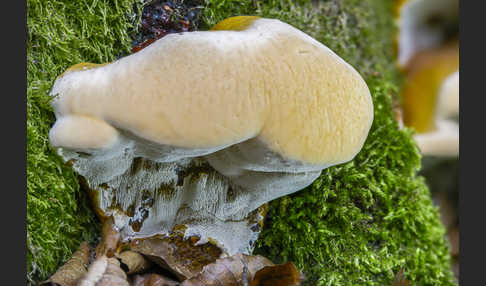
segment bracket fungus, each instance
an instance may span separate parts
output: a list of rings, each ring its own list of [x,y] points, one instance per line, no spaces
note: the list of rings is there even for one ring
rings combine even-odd
[[[405,83],[402,91],[404,120],[404,124],[415,129],[417,133],[414,137],[422,154],[437,157],[457,157],[459,153],[459,125],[457,121],[459,109],[459,57],[458,26],[459,0],[409,0],[400,2],[397,6],[399,31],[398,36],[398,64],[404,69],[406,76]]]
[[[77,64],[56,79],[51,94],[54,98],[52,102],[57,120],[50,132],[50,142],[82,178],[92,196],[98,215],[102,218],[112,218],[124,241],[170,234],[175,228],[184,230],[184,238],[199,237],[198,244],[210,242],[220,248],[223,256],[239,253],[251,253],[263,221],[264,209],[260,207],[271,200],[297,191],[311,184],[325,168],[351,160],[362,149],[373,120],[373,104],[368,87],[357,71],[324,45],[301,31],[281,21],[250,16],[241,16],[225,19],[210,30],[169,34],[138,52],[108,64]]]

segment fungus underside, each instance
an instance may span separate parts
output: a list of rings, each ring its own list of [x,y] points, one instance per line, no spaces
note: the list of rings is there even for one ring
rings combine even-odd
[[[310,1],[264,1],[206,0],[199,25],[199,30],[206,30],[219,21],[234,15],[254,15],[279,19],[297,27],[325,44],[359,71],[369,86],[375,106],[375,120],[364,148],[352,162],[326,169],[313,185],[297,193],[272,202],[266,223],[255,253],[265,255],[274,262],[294,261],[306,274],[308,285],[390,285],[394,275],[404,266],[406,278],[416,285],[454,285],[447,245],[437,209],[431,202],[429,191],[422,178],[417,176],[420,165],[420,157],[408,130],[399,130],[391,109],[392,98],[397,95],[400,77],[394,65],[393,52],[393,21],[390,0],[346,0],[312,1],[320,4],[318,10],[309,10]],[[76,176],[49,147],[48,132],[55,118],[49,105],[48,93],[54,79],[68,67],[79,62],[103,63],[129,53],[131,40],[129,33],[137,19],[133,9],[141,1],[90,1],[28,0],[27,83],[27,278],[31,283],[45,279],[66,261],[82,240],[94,241],[98,233],[97,222],[89,208],[87,196],[80,188]]]

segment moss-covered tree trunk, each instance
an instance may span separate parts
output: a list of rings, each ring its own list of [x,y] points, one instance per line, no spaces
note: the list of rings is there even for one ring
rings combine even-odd
[[[415,285],[454,285],[447,245],[436,207],[431,202],[429,191],[422,178],[417,176],[420,165],[420,157],[408,130],[399,130],[392,111],[392,99],[399,89],[399,75],[395,67],[393,49],[394,25],[390,0],[268,1],[254,1],[204,0],[199,29],[205,30],[224,18],[237,15],[255,15],[279,19],[293,25],[319,40],[356,68],[368,83],[375,104],[375,118],[370,135],[362,151],[352,162],[327,169],[311,186],[293,195],[279,199],[271,203],[267,221],[255,252],[267,256],[274,262],[293,261],[306,273],[306,285],[390,285],[396,273],[404,267],[406,277]],[[68,66],[81,62],[104,63],[129,52],[131,40],[128,33],[137,22],[140,1],[130,0],[94,1],[28,0],[28,28],[27,153],[27,195],[28,203],[27,226],[27,279],[32,283],[46,278],[69,257],[82,240],[95,241],[98,231],[97,222],[90,210],[86,195],[80,188],[76,176],[48,146],[48,132],[54,118],[47,94],[55,78]]]

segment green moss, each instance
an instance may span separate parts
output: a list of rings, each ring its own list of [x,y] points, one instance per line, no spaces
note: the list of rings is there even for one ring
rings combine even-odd
[[[391,102],[398,90],[399,76],[394,66],[392,45],[393,25],[389,0],[344,0],[314,1],[320,5],[310,10],[310,1],[207,0],[201,19],[200,29],[207,29],[224,18],[237,15],[256,15],[280,19],[297,27],[324,43],[356,68],[365,78],[370,88],[375,106],[375,120],[365,147],[353,162],[327,169],[313,185],[295,194],[272,202],[265,228],[260,238],[256,252],[266,255],[276,262],[293,261],[306,273],[308,285],[390,285],[394,275],[403,266],[406,271],[406,277],[417,285],[454,285],[452,273],[449,269],[450,258],[443,228],[440,224],[437,210],[432,204],[427,187],[417,173],[420,167],[420,158],[407,130],[399,130],[392,113]],[[48,144],[48,131],[54,119],[47,95],[54,79],[70,65],[85,61],[103,63],[129,52],[130,39],[128,35],[136,16],[132,14],[132,4],[141,2],[136,0],[88,1],[28,0],[27,123],[27,253],[28,279],[35,281],[44,279],[69,257],[82,240],[92,241],[97,234],[96,221],[90,211],[84,193],[80,191],[76,176],[55,154]]]
[[[113,60],[119,54],[129,51],[130,40],[126,32],[130,27],[128,13],[132,13],[132,1],[95,1],[81,0],[77,1],[35,0],[27,0],[27,13],[28,36],[27,45],[27,221],[27,278],[30,283],[45,279],[63,263],[79,245],[82,240],[92,241],[97,233],[97,223],[90,210],[84,193],[79,191],[79,185],[76,176],[70,168],[64,165],[60,159],[49,146],[48,133],[54,118],[47,95],[54,79],[68,67],[74,64],[87,61],[97,63]]]
[[[437,208],[433,206],[427,186],[417,172],[420,168],[420,157],[408,130],[399,130],[392,111],[392,98],[397,94],[400,77],[394,65],[393,44],[394,26],[390,0],[366,0],[316,1],[312,9],[310,1],[210,1],[202,19],[206,28],[227,17],[241,14],[277,18],[296,26],[325,44],[357,69],[366,80],[372,93],[375,109],[375,117],[371,132],[363,149],[352,162],[324,170],[321,176],[309,187],[297,193],[272,202],[268,218],[255,253],[266,255],[276,262],[293,261],[306,273],[306,285],[391,285],[395,274],[403,267],[407,278],[415,285],[454,285],[444,228],[440,222]]]

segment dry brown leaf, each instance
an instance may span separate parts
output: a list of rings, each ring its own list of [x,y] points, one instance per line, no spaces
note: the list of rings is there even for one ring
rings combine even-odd
[[[410,285],[409,281],[405,278],[404,273],[404,268],[402,268],[396,275],[393,282],[391,286],[410,286]]]
[[[222,285],[227,286],[244,286],[249,285],[256,273],[265,266],[274,265],[271,261],[262,256],[252,256],[239,253],[230,257],[218,259],[213,263],[206,265],[200,273],[190,279],[186,280],[181,283],[181,286],[218,286]]]
[[[109,217],[103,221],[102,230],[102,239],[96,248],[95,253],[97,258],[104,256],[113,257],[116,252],[120,242],[121,235],[117,229],[114,224],[113,217]]]
[[[196,245],[198,238],[192,238],[185,240],[182,235],[174,235],[170,237],[154,237],[143,239],[133,240],[130,245],[131,250],[140,253],[161,267],[175,274],[181,281],[194,276],[200,272],[204,266],[215,261],[221,255],[221,250],[215,245],[208,243],[200,245]]]
[[[296,267],[293,262],[288,262],[288,263],[263,267],[263,268],[257,271],[252,282],[251,282],[250,286],[271,286],[275,285],[284,286],[296,286],[300,285],[301,281],[301,275],[299,271]]]
[[[125,271],[129,274],[135,274],[144,272],[152,266],[152,263],[142,255],[138,253],[133,251],[127,250],[118,255],[117,256],[117,257],[120,261],[121,265],[126,267]]]
[[[120,262],[115,258],[108,258],[107,256],[103,256],[96,259],[89,267],[88,272],[80,281],[79,286],[129,286],[125,272],[120,268]]]
[[[151,273],[149,274],[142,275],[138,275],[134,278],[133,285],[134,286],[178,286],[179,284],[180,283],[173,280],[155,273]]]
[[[78,249],[72,256],[62,267],[58,269],[56,273],[47,280],[39,285],[44,286],[54,285],[59,286],[72,286],[76,285],[76,281],[81,277],[87,272],[87,266],[89,262],[89,258],[91,249],[87,242],[83,242]]]

